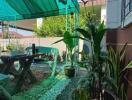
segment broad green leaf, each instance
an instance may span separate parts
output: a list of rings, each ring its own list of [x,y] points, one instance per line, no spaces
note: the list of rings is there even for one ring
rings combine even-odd
[[[51,44],[55,44],[58,43],[65,40],[63,39],[65,38],[61,39]]]
[[[64,34],[64,35],[63,39],[61,39],[51,44],[55,44],[58,43],[62,41],[66,44],[67,48],[72,52],[73,49],[76,45],[74,41],[74,38],[80,38],[82,37],[76,36],[75,37],[71,35],[71,32],[70,34],[67,30]],[[83,39],[84,38],[82,38],[82,39]]]
[[[91,40],[91,34],[85,30],[83,29],[77,28],[76,31],[80,32],[84,37],[85,38],[86,38],[90,40]]]
[[[105,33],[104,21],[103,23],[102,21],[101,25],[100,23],[97,29],[97,33],[95,37],[97,40],[97,42],[101,43],[102,40]]]
[[[74,47],[75,47],[74,40],[74,39],[70,37],[72,37],[71,32],[70,34],[67,30],[64,34],[64,42],[70,50],[71,52]]]
[[[89,39],[81,37],[82,36],[72,36],[69,38],[75,38],[87,41],[89,42]]]
[[[101,42],[105,33],[104,23],[102,21],[101,25],[100,23],[96,30],[96,32],[93,38],[94,42],[94,47],[95,53],[99,55],[101,48]]]

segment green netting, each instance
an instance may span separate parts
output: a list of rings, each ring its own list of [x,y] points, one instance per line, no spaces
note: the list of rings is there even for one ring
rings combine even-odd
[[[69,83],[71,80],[65,77],[66,76],[61,73],[59,74],[55,77],[49,77],[49,78],[44,80],[41,82],[37,84],[29,90],[27,91],[22,92],[17,94],[13,96],[12,95],[12,100],[54,100],[54,98],[56,98],[61,92]],[[60,86],[61,84],[61,88]]]
[[[54,16],[67,14],[74,13],[78,13],[79,11],[79,5],[77,1],[78,0],[0,0],[0,20],[16,20],[27,19],[43,17]],[[67,7],[67,12],[66,10]]]

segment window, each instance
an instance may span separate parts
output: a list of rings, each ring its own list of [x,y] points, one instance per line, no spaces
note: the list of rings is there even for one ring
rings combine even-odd
[[[131,12],[132,10],[132,0],[130,0],[130,6],[129,4],[130,10]]]

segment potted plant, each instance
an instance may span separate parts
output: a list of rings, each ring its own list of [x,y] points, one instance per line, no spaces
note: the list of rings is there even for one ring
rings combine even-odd
[[[83,91],[87,90],[87,94],[89,94],[89,98],[93,99],[97,99],[98,97],[98,100],[103,97],[102,89],[103,91],[102,82],[103,78],[105,75],[105,71],[104,73],[103,69],[106,69],[105,64],[105,54],[102,50],[101,42],[105,33],[106,29],[105,30],[104,22],[98,22],[95,17],[94,15],[88,14],[87,16],[87,20],[85,29],[79,28],[78,28],[75,30],[81,33],[81,36],[79,38],[88,42],[89,47],[89,51],[90,50],[92,51],[87,54],[88,55],[88,59],[84,60],[81,61],[82,65],[87,69],[87,73],[85,77],[80,79],[79,84],[78,82],[79,88],[79,90],[82,90],[83,87]]]
[[[52,44],[54,44],[62,41],[65,43],[67,50],[68,48],[68,53],[70,60],[70,65],[67,65],[64,67],[65,75],[69,77],[73,77],[75,73],[74,63],[73,65],[74,62],[73,55],[74,54],[73,49],[74,49],[76,45],[74,41],[74,38],[72,38],[73,36],[70,32],[66,31],[64,34],[63,39],[59,40]]]
[[[124,76],[126,72],[124,71],[126,70],[132,66],[132,63],[130,63],[123,69],[124,64],[122,64],[122,63],[125,58],[126,53],[127,43],[119,50],[116,50],[116,51],[111,47],[108,48],[108,52],[106,60],[107,60],[107,67],[109,71],[109,73],[103,78],[105,83],[104,87],[108,94],[112,94],[112,95],[115,99],[116,100],[128,100],[126,94],[127,94],[126,85],[127,87]]]

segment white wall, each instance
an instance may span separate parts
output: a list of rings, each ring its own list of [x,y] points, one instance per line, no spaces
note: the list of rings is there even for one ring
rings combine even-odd
[[[34,42],[36,45],[36,46],[40,46],[38,45],[43,46],[50,47],[54,47],[59,49],[59,53],[62,54],[63,51],[66,51],[66,47],[64,43],[62,42],[60,42],[56,44],[52,45],[52,43],[56,42],[58,40],[62,39],[62,37],[50,37],[46,38],[31,38],[17,39],[13,40],[13,39],[10,40],[11,42],[10,43],[17,44],[17,41],[19,45],[20,44],[25,47],[31,46]],[[5,51],[7,45],[9,44],[9,40],[10,39],[0,39],[0,45],[2,48],[3,50],[3,46]],[[79,49],[82,50],[83,43],[82,39],[79,44]]]
[[[43,22],[43,18],[37,18],[37,28],[40,28],[42,26]]]
[[[106,24],[107,28],[117,28],[121,26],[121,0],[107,0],[107,26]]]
[[[106,5],[103,5],[101,8],[101,21],[104,21],[105,26],[106,24],[106,20],[107,22],[106,17]]]

